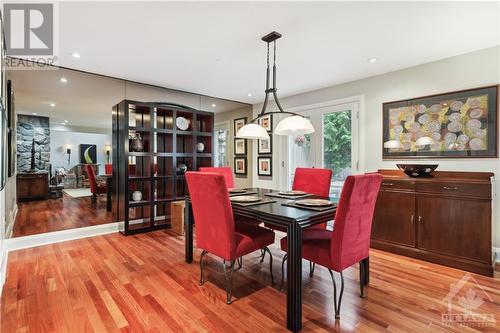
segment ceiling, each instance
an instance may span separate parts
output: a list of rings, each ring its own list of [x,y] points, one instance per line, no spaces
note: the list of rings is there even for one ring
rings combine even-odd
[[[500,44],[499,2],[60,2],[59,9],[60,65],[68,67],[201,94],[252,103],[262,102],[265,79],[265,44],[260,37],[275,29],[284,35],[278,42],[278,86],[280,95],[285,96],[400,69],[493,46]],[[71,56],[73,52],[81,53],[79,60]],[[379,60],[373,63],[366,60],[374,57]]]

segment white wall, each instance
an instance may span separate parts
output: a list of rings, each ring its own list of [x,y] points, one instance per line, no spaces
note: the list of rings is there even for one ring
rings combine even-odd
[[[500,46],[486,49],[430,63],[339,85],[283,98],[281,102],[285,109],[292,108],[360,95],[364,95],[364,102],[360,110],[360,170],[368,172],[382,168],[395,169],[395,164],[401,161],[382,161],[382,103],[392,101],[434,94],[444,93],[456,90],[499,84],[500,80]],[[434,162],[439,164],[438,170],[477,171],[494,172],[496,177],[495,186],[500,189],[500,159],[446,159],[430,160],[419,160],[419,162]],[[279,184],[277,175],[282,170],[277,152],[273,156],[273,180],[265,180],[254,177],[254,186],[277,188]],[[499,196],[495,195],[494,202],[493,243],[495,247],[500,247],[500,203]],[[253,105],[254,116],[260,111],[261,105]],[[274,147],[282,147],[284,139],[280,138]]]
[[[52,168],[63,167],[68,170],[75,165],[80,163],[79,158],[80,154],[79,149],[80,144],[97,144],[97,164],[101,164],[100,173],[104,173],[104,165],[106,162],[106,146],[111,146],[112,142],[111,132],[104,134],[96,129],[93,133],[91,129],[87,129],[86,132],[81,132],[61,130],[51,127],[50,136],[50,142],[51,150],[50,163],[52,164]],[[66,153],[67,144],[71,145],[71,160],[68,166],[68,156]],[[110,164],[112,160],[112,157],[110,153]]]

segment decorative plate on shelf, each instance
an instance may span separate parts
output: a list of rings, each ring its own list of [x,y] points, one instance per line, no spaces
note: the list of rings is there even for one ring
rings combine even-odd
[[[304,199],[302,200],[298,200],[294,202],[298,205],[299,205],[311,207],[323,207],[330,206],[334,205],[334,203],[328,200],[322,199]]]
[[[257,196],[243,195],[244,196],[239,196],[231,197],[230,200],[235,202],[242,203],[248,203],[257,202],[262,200],[262,198]]]
[[[189,120],[183,117],[177,117],[176,120],[176,125],[178,129],[183,130],[187,130],[189,127]]]
[[[290,190],[292,191],[283,191],[277,192],[281,195],[292,196],[299,196],[307,194],[306,192],[302,191],[294,190]]]

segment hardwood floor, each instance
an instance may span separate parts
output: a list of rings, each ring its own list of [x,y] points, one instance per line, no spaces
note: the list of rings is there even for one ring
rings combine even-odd
[[[184,239],[165,230],[125,237],[119,233],[10,252],[9,257],[7,278],[1,299],[1,332],[255,332],[284,332],[286,295],[271,286],[267,258],[265,264],[259,264],[257,252],[244,257],[244,268],[234,274],[234,303],[226,306],[222,268],[219,260],[209,256],[206,261],[207,282],[202,286],[198,285],[200,251],[196,251],[194,264],[184,264]],[[496,320],[493,327],[477,327],[443,326],[441,319],[448,309],[445,299],[452,283],[457,283],[466,273],[462,271],[380,251],[372,250],[370,263],[371,275],[366,299],[360,299],[357,267],[345,271],[345,288],[340,321],[334,321],[331,282],[327,269],[317,267],[313,278],[308,277],[308,266],[304,261],[304,303],[303,312],[304,332],[476,332],[500,332],[500,280],[473,274],[469,275],[482,286],[486,295],[470,279],[456,296],[462,296],[471,288],[485,301],[476,309],[479,313],[492,314]],[[272,247],[275,260],[274,272],[279,282],[282,254],[277,247]],[[455,299],[452,311],[460,313],[461,309]]]
[[[106,200],[98,200],[97,210],[91,207],[90,197],[76,198],[70,197],[65,194],[62,198],[28,202],[22,202],[18,203],[18,211],[15,223],[13,229],[13,237],[17,237],[82,227],[103,224],[112,222],[112,213],[106,211]]]

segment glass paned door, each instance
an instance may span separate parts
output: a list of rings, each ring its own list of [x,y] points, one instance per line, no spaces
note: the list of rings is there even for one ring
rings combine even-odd
[[[309,167],[328,168],[333,170],[333,175],[330,190],[331,197],[339,198],[343,184],[347,176],[357,171],[357,121],[358,103],[347,103],[308,110],[299,113],[309,118],[316,131],[310,135],[294,136],[290,136],[288,140],[288,155],[289,161],[288,184],[291,189],[296,167]]]
[[[229,165],[228,156],[228,143],[229,129],[229,125],[224,123],[222,124],[216,124],[214,129],[215,135],[215,154],[214,167],[223,167]]]

